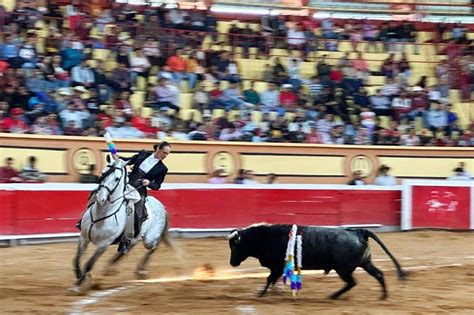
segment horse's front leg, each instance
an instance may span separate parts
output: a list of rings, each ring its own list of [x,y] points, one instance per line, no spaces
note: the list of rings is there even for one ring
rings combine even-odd
[[[80,261],[89,243],[89,240],[85,239],[81,236],[80,235],[78,242],[77,250],[76,255],[73,261],[74,270],[75,274],[77,280],[81,278],[83,276],[82,271],[80,265]]]
[[[80,277],[76,283],[77,287],[78,286],[82,285],[90,271],[91,271],[93,267],[96,262],[100,257],[107,249],[109,245],[109,244],[106,245],[102,245],[98,247],[93,255],[88,261],[85,266],[81,278]]]

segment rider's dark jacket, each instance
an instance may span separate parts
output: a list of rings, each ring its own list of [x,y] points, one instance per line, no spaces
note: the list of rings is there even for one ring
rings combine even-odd
[[[153,153],[143,150],[129,158],[121,158],[126,161],[131,161],[127,164],[133,167],[132,171],[129,176],[129,182],[133,187],[138,188],[137,190],[142,196],[146,195],[147,188],[142,185],[142,180],[146,179],[150,181],[149,188],[154,190],[158,190],[163,182],[168,171],[168,169],[161,160],[146,173],[140,170],[140,164]]]

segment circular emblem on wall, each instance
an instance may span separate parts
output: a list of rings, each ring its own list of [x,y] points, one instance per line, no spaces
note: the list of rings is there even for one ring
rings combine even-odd
[[[212,171],[216,169],[222,169],[223,171],[223,175],[228,175],[233,173],[236,167],[235,159],[231,153],[223,151],[219,152],[217,152],[212,158],[211,164],[212,166]]]
[[[351,174],[355,171],[361,171],[362,175],[362,176],[366,177],[371,175],[373,170],[373,164],[372,162],[367,156],[363,155],[356,155],[358,156],[354,156],[350,162],[350,168]]]
[[[81,148],[74,153],[73,158],[73,166],[76,171],[80,174],[84,174],[88,173],[89,165],[93,164],[97,164],[97,161],[93,151],[87,148]]]

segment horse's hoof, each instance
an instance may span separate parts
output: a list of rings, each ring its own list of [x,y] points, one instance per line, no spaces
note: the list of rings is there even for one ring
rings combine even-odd
[[[143,280],[147,279],[148,277],[148,271],[144,270],[140,270],[135,273],[136,279]]]
[[[82,287],[75,285],[75,286],[68,289],[71,292],[75,294],[80,294],[84,293],[82,291]]]

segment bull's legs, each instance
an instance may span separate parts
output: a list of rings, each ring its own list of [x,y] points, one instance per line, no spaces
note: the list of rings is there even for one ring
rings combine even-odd
[[[339,296],[348,291],[356,285],[356,283],[352,275],[352,271],[346,271],[336,270],[336,271],[341,278],[342,279],[346,282],[346,286],[334,293],[329,297],[332,299],[337,299]]]
[[[363,266],[362,266],[365,271],[366,271],[378,281],[382,287],[382,293],[381,300],[386,299],[388,295],[383,274],[382,271],[377,268],[370,261]]]
[[[259,297],[263,297],[268,289],[270,285],[274,285],[281,276],[283,272],[283,266],[280,266],[282,267],[272,269],[270,274],[267,278],[267,282],[264,288],[260,291],[258,295]]]

